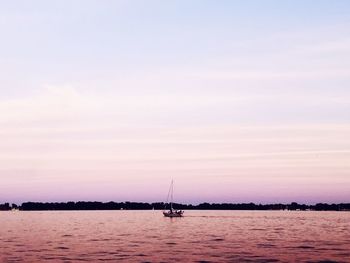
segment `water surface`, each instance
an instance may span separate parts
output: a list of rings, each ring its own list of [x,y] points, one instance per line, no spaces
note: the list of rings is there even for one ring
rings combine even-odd
[[[24,212],[0,212],[0,262],[76,262],[80,261],[143,262],[291,262],[350,262],[350,212],[272,211],[186,211],[184,218],[164,218],[160,211],[62,211]]]

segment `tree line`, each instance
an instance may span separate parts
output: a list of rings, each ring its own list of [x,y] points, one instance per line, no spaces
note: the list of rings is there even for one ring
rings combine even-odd
[[[162,202],[151,203],[135,202],[115,202],[79,201],[77,202],[25,202],[20,205],[5,203],[0,205],[0,210],[6,211],[14,209],[18,209],[24,211],[34,211],[57,210],[153,210],[162,210],[170,205]],[[295,202],[288,204],[265,204],[243,203],[203,203],[196,205],[174,203],[172,208],[184,210],[299,210],[304,211],[308,210],[317,211],[350,211],[350,203],[330,204],[324,203],[320,203],[313,205],[299,204]]]

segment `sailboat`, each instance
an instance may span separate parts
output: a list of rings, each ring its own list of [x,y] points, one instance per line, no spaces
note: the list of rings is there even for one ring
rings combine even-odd
[[[174,184],[172,179],[168,194],[166,202],[164,212],[163,210],[163,215],[166,217],[182,217],[184,212],[183,210],[179,210],[173,209],[173,188]],[[166,204],[168,203],[169,197],[170,195],[170,210],[166,210]]]

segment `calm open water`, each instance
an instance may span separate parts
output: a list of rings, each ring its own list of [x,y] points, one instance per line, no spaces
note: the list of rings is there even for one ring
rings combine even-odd
[[[184,218],[164,218],[160,211],[47,211],[43,212],[0,212],[0,262],[74,262],[78,261],[147,262],[322,262],[328,261],[350,262],[350,212],[270,211],[186,211]]]

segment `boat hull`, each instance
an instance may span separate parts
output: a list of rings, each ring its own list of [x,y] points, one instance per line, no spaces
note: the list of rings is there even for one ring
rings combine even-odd
[[[170,218],[175,217],[183,217],[183,211],[178,211],[180,212],[163,212],[163,215],[166,217],[172,217]]]

